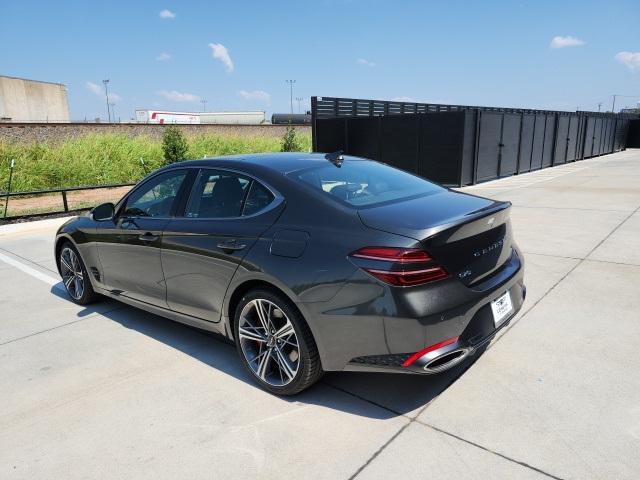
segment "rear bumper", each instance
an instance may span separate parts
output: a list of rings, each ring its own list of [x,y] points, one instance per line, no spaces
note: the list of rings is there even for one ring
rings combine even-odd
[[[475,353],[511,322],[522,306],[526,293],[522,256],[516,247],[513,260],[493,280],[491,285],[477,285],[473,288],[466,287],[456,279],[445,280],[426,289],[389,289],[352,279],[331,302],[300,305],[314,334],[324,370],[371,371],[426,374],[438,372],[425,370],[424,367],[433,357],[456,351],[463,351],[465,358]],[[513,313],[496,329],[494,325],[490,302],[510,291]],[[413,355],[425,347],[458,336],[456,341],[405,367],[401,365]]]
[[[485,305],[489,311],[485,312],[485,307],[481,308],[476,314],[465,331],[454,342],[425,354],[406,367],[402,365],[410,358],[412,354],[399,354],[387,356],[356,357],[349,362],[343,370],[348,371],[362,371],[395,373],[409,373],[426,375],[441,373],[461,363],[466,359],[474,355],[481,349],[493,340],[498,333],[509,325],[519,311],[526,296],[526,288],[522,285],[522,297],[518,307],[514,307],[514,312],[495,329],[489,322],[493,323],[492,315],[489,304]],[[509,290],[512,298],[519,293],[519,283]]]

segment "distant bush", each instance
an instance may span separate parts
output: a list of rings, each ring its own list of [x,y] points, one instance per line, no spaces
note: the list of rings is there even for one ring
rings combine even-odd
[[[281,151],[284,152],[292,152],[301,150],[300,146],[294,126],[288,126],[282,140],[282,144]]]
[[[168,164],[183,160],[185,159],[188,151],[188,143],[182,131],[177,126],[168,126],[163,133],[162,148],[164,155],[165,164]]]

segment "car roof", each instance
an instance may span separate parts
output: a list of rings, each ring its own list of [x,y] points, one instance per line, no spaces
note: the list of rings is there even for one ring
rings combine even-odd
[[[329,163],[324,153],[314,153],[286,152],[282,153],[245,154],[206,158],[199,160],[192,160],[177,162],[166,167],[164,169],[186,167],[211,167],[246,168],[252,166],[262,167],[282,174],[286,174],[316,166],[321,166]],[[345,159],[354,160],[362,160],[356,157],[345,156]]]

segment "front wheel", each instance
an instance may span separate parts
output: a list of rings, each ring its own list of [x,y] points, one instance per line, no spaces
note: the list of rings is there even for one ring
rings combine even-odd
[[[316,344],[307,323],[299,312],[289,301],[278,294],[267,290],[260,289],[251,291],[242,298],[235,312],[234,333],[236,346],[245,367],[263,388],[279,395],[293,395],[309,387],[319,379],[323,373]]]
[[[98,296],[93,289],[84,264],[75,246],[71,242],[66,241],[60,250],[58,261],[59,263],[59,268],[66,291],[74,302],[80,305],[87,305],[97,300]]]

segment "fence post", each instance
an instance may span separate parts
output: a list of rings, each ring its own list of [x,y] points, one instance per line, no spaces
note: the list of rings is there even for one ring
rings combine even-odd
[[[4,216],[5,219],[7,216],[8,205],[10,190],[11,192],[12,175],[15,164],[15,159],[12,159],[10,164],[10,168],[8,184],[5,201]]]
[[[311,99],[311,103],[312,125],[312,143],[311,147],[315,153],[317,150],[317,97],[312,95]]]
[[[146,176],[148,173],[148,169],[147,171],[146,165],[143,159],[143,157],[140,157],[140,162],[145,173]]]
[[[68,212],[69,211],[68,206],[66,191],[62,190],[61,192],[63,201],[64,212]]]

